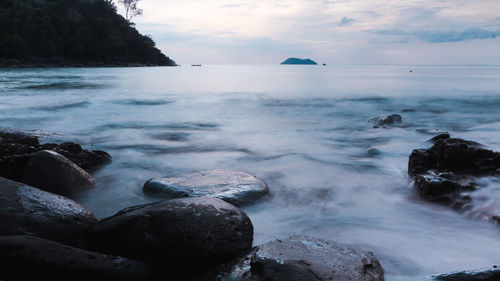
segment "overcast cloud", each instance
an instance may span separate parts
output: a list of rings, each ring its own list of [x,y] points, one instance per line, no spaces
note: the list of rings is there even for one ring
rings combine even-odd
[[[142,0],[139,5],[144,11],[144,15],[135,19],[138,28],[142,33],[150,34],[164,52],[181,64],[199,63],[208,64],[276,64],[291,56],[308,58],[333,64],[500,64],[500,2],[496,0],[406,0],[250,0],[246,1],[214,0]]]

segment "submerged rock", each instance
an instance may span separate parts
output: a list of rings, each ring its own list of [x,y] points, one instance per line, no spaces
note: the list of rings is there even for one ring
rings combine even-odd
[[[445,281],[496,281],[500,280],[500,269],[495,265],[492,269],[473,271],[467,271],[457,272],[445,274],[434,276],[434,280]]]
[[[402,121],[403,120],[401,115],[397,114],[393,114],[386,117],[376,117],[369,120],[371,122],[375,124],[375,127],[379,126],[392,125],[396,124],[397,123],[401,123]]]
[[[57,194],[66,196],[95,187],[95,183],[92,178],[88,173],[65,157],[53,151],[48,150],[44,150],[39,152],[32,154],[30,159],[24,171],[22,182],[34,187]]]
[[[246,214],[232,205],[219,199],[206,197],[169,200],[127,208],[114,215],[99,222],[91,233],[94,248],[99,251],[146,261],[171,274],[178,275],[189,275],[198,273],[202,270],[245,253],[251,249],[253,238],[253,226]]]
[[[56,195],[16,182],[0,177],[0,235],[32,235],[72,245],[79,245],[87,231],[97,223],[95,216],[89,211],[80,205],[73,201],[64,197]]]
[[[262,281],[266,280],[281,281],[299,280],[304,281],[339,280],[378,281],[384,280],[384,272],[381,265],[371,252],[362,251],[341,243],[304,236],[293,236],[287,239],[273,241],[256,247],[243,258],[237,259],[231,263],[224,266],[217,280],[226,281]]]
[[[0,265],[1,263],[0,277],[9,280],[29,280],[34,277],[40,280],[147,280],[152,276],[152,271],[151,267],[143,263],[115,256],[111,256],[75,248],[51,241],[40,238],[29,236],[0,236]]]
[[[183,176],[172,178],[154,178],[145,183],[143,188],[144,192],[148,193],[161,195],[167,198],[198,197],[211,197],[218,198],[237,206],[241,206],[249,203],[269,193],[266,183],[255,176],[242,172],[229,171],[225,170],[211,170],[183,175]]]

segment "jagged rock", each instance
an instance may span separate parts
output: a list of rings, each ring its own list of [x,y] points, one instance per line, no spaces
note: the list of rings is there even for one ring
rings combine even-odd
[[[0,235],[32,235],[63,243],[74,245],[80,245],[87,231],[97,223],[95,216],[89,211],[80,205],[73,201],[64,197],[56,195],[16,182],[0,177]]]
[[[459,177],[453,174],[447,173],[436,174],[434,173],[426,173],[428,174],[415,176],[414,180],[415,180],[414,184],[419,192],[420,196],[426,200],[430,201],[446,203],[450,204],[455,202],[460,197],[460,193],[466,191],[472,191],[476,190],[477,183],[467,177]]]
[[[444,281],[496,281],[500,280],[500,269],[495,265],[492,269],[473,271],[467,271],[457,272],[439,275],[434,277],[435,280]]]
[[[95,183],[92,178],[88,173],[65,157],[53,151],[48,150],[44,150],[39,152],[32,154],[30,159],[24,171],[22,182],[46,191],[65,196],[77,193],[95,187]]]
[[[500,167],[500,153],[485,149],[478,143],[456,138],[447,138],[439,140],[429,149],[419,149],[413,150],[409,160],[408,173],[411,176],[415,176],[418,174],[423,174],[430,170],[434,170],[438,172],[452,172],[458,175],[494,175]]]
[[[99,222],[91,233],[93,247],[98,251],[137,259],[149,262],[164,270],[170,274],[184,276],[198,273],[202,270],[245,253],[251,249],[253,238],[253,226],[246,214],[232,205],[219,199],[206,197],[195,198],[175,199],[127,208],[114,215]]]
[[[0,265],[1,263],[0,277],[9,280],[29,280],[35,278],[41,280],[79,280],[83,281],[92,280],[148,280],[152,275],[152,268],[144,263],[127,259],[120,257],[101,254],[67,246],[56,242],[36,237],[28,236],[0,236]]]
[[[384,272],[381,265],[371,252],[362,251],[341,243],[304,236],[293,236],[287,239],[273,241],[256,247],[247,255],[223,266],[217,280],[226,281],[263,281],[267,280],[280,281],[300,280],[305,281],[337,280],[384,281]]]
[[[269,193],[268,188],[265,182],[252,175],[242,172],[238,172],[223,170],[211,170],[183,175],[183,176],[172,178],[154,178],[145,183],[143,188],[144,192],[161,195],[167,198],[198,197],[211,197],[218,198],[237,206],[241,206],[252,202]]]

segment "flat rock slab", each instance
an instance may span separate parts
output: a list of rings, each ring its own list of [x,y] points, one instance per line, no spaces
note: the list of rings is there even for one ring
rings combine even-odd
[[[22,182],[28,185],[36,187],[40,189],[60,195],[66,196],[92,188],[94,188],[96,185],[91,176],[84,170],[65,157],[53,151],[47,150],[33,153],[24,171]]]
[[[144,192],[148,193],[161,195],[167,198],[200,197],[212,197],[221,199],[236,206],[240,206],[251,203],[255,200],[260,198],[269,192],[267,184],[262,180],[248,173],[223,170],[213,170],[187,174],[179,177],[161,178],[154,178],[145,183],[143,188]]]
[[[87,231],[97,223],[95,216],[88,210],[77,203],[69,199],[0,177],[0,235],[32,235],[68,244],[75,245],[80,243]]]
[[[252,252],[232,266],[225,268],[219,276],[219,280],[228,281],[262,281],[266,280],[281,281],[299,280],[304,281],[336,280],[341,281],[353,280],[364,281],[380,281],[384,280],[383,268],[371,252],[362,251],[341,243],[304,236],[293,236],[287,239],[276,240],[254,248]]]
[[[125,280],[148,280],[152,275],[152,269],[149,265],[120,257],[101,254],[72,247],[40,238],[29,236],[0,236],[0,265],[1,263],[0,277],[9,280]]]
[[[245,253],[251,249],[253,238],[253,226],[247,215],[239,209],[228,203],[219,199],[206,197],[190,198],[166,200],[155,203],[126,208],[115,215],[99,222],[91,233],[93,248],[100,252],[133,258],[151,263],[171,274],[185,276],[198,273],[208,267],[225,261]]]

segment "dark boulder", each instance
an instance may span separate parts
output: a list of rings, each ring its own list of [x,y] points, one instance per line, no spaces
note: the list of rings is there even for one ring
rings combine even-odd
[[[218,198],[237,206],[241,206],[252,202],[269,193],[266,183],[255,176],[242,172],[238,172],[223,170],[211,170],[183,175],[179,177],[161,178],[154,178],[145,183],[143,189],[145,193],[156,194],[169,198],[196,197],[211,197]]]
[[[40,144],[38,139],[41,135],[34,132],[26,132],[12,129],[0,128],[0,176],[8,178],[17,181],[22,181],[22,177],[27,164],[32,154],[44,150],[49,150],[54,151],[66,157],[80,167],[88,172],[95,170],[98,167],[111,161],[111,156],[106,152],[98,150],[85,150],[78,144],[70,142],[59,144],[52,143]]]
[[[30,159],[24,171],[22,182],[46,191],[65,196],[77,193],[95,187],[95,183],[92,178],[88,173],[65,157],[53,151],[48,150],[44,150],[39,152],[32,154]]]
[[[32,235],[72,245],[80,245],[87,231],[97,223],[95,216],[89,211],[80,205],[73,201],[64,197],[52,194],[35,188],[0,177],[0,235]]]
[[[64,156],[86,171],[93,171],[98,167],[107,163],[111,162],[111,156],[107,153],[103,151],[99,150],[84,150],[79,144],[71,142],[66,142],[58,145],[50,143],[41,146],[42,149],[52,150]]]
[[[457,138],[447,138],[438,140],[430,149],[415,149],[410,156],[408,168],[408,175],[413,176],[425,173],[430,170],[434,170],[440,172],[452,172],[458,175],[494,175],[500,167],[500,153],[485,149],[478,143]]]
[[[401,123],[402,121],[403,120],[401,115],[397,114],[393,114],[386,117],[376,117],[369,120],[371,122],[375,124],[375,127],[389,125],[393,125],[397,123]]]
[[[465,191],[475,191],[478,184],[468,177],[460,177],[450,173],[445,173],[437,174],[430,172],[423,175],[417,175],[414,179],[414,184],[422,198],[429,201],[438,202],[449,204],[455,203],[456,200],[461,197],[461,193]]]
[[[496,281],[500,280],[500,269],[495,265],[492,269],[473,271],[467,271],[457,272],[439,275],[434,277],[435,280],[444,281]]]
[[[253,237],[253,226],[246,214],[232,205],[219,199],[206,197],[168,200],[127,208],[114,215],[99,222],[91,233],[92,247],[98,251],[133,258],[151,263],[172,275],[183,276],[199,273],[204,269],[243,254],[251,249]]]
[[[0,265],[1,263],[0,278],[7,280],[30,280],[31,278],[39,280],[137,280],[147,280],[152,276],[152,271],[151,267],[143,263],[115,256],[111,256],[75,248],[51,241],[40,238],[29,236],[0,236]]]
[[[448,133],[444,133],[437,135],[432,138],[428,140],[428,142],[435,143],[439,141],[439,140],[446,139],[450,138],[450,134]]]
[[[300,280],[305,281],[339,280],[379,281],[384,280],[384,272],[381,265],[371,252],[362,251],[341,243],[304,236],[294,236],[283,240],[276,240],[254,248],[249,254],[242,258],[236,259],[231,263],[224,265],[218,279],[224,281],[263,281],[267,280],[280,281]]]

